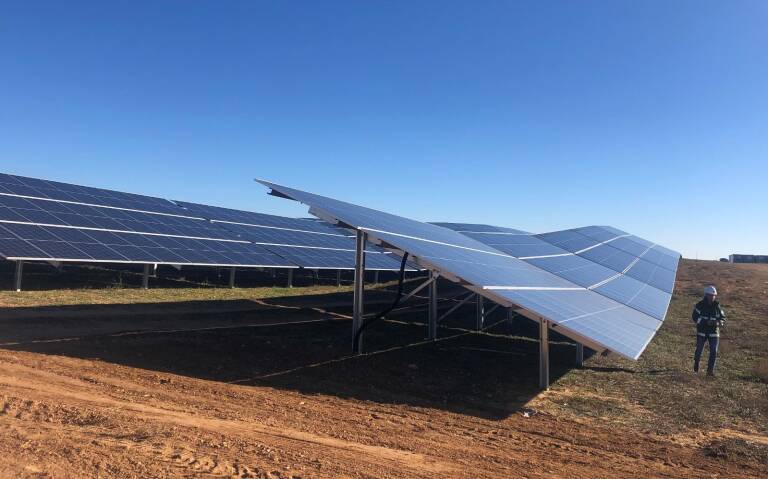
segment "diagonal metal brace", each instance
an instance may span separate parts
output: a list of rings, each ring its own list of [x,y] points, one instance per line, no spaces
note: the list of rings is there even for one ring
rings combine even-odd
[[[446,312],[437,319],[437,323],[439,324],[448,316],[459,308],[466,303],[475,296],[476,293],[470,292],[461,300]]]
[[[412,291],[406,295],[400,300],[399,305],[404,303],[437,280],[440,276],[440,273],[435,273],[433,276],[418,286]],[[367,317],[376,316],[375,315],[368,315]]]

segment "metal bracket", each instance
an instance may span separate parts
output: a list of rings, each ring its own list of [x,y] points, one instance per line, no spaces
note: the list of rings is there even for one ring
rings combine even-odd
[[[437,319],[437,323],[439,324],[448,316],[465,304],[475,296],[475,293],[470,292],[455,305]]]

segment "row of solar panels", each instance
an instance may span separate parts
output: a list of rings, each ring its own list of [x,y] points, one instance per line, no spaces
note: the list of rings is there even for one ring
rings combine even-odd
[[[594,226],[541,234],[491,226],[450,223],[429,224],[267,182],[261,181],[277,195],[309,205],[311,213],[326,221],[367,233],[370,239],[390,250],[409,253],[419,266],[432,270],[499,304],[515,309],[535,320],[546,320],[561,333],[598,350],[609,350],[631,359],[637,359],[661,325],[668,309],[680,254],[620,230],[606,226]]]
[[[123,263],[155,263],[159,264],[326,269],[354,269],[355,243],[350,234],[322,222],[241,211],[68,184],[52,181],[0,174],[0,256],[10,259]],[[372,245],[368,250],[366,268],[373,270],[397,270],[400,266],[400,259]]]

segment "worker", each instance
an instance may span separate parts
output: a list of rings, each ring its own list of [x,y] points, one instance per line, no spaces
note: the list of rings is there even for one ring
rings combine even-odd
[[[692,319],[696,325],[697,333],[697,338],[694,359],[694,372],[698,373],[700,360],[706,342],[708,342],[709,346],[709,353],[707,373],[708,376],[714,376],[715,366],[718,352],[720,328],[724,325],[726,318],[725,314],[716,298],[717,296],[717,291],[715,287],[711,285],[705,288],[704,293],[704,298],[695,305],[692,315]]]

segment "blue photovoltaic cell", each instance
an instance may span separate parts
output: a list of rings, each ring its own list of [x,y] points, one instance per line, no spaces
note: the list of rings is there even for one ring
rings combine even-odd
[[[665,292],[672,293],[674,285],[676,273],[660,266],[649,263],[641,259],[633,265],[625,274],[642,282],[650,285]]]
[[[618,274],[612,270],[583,258],[577,255],[568,255],[525,260],[529,263],[566,279],[583,287],[589,287],[610,279]]]
[[[528,234],[496,234],[463,232],[463,234],[510,255],[520,258],[568,253],[567,251],[557,247],[538,238],[534,235]]]
[[[535,235],[544,241],[571,252],[576,252],[595,245],[600,242],[596,240],[569,230],[567,230]]]
[[[572,231],[576,232],[583,235],[594,239],[598,242],[603,242],[622,235],[627,234],[618,230],[611,231],[603,227],[595,226],[587,226],[573,229]]]
[[[658,263],[676,267],[677,259],[655,250],[655,246],[651,243],[617,229],[608,227],[590,226],[532,236],[508,235],[493,233],[462,233],[485,243],[506,253],[519,257],[527,262],[584,287],[591,288],[599,294],[659,319],[665,317],[674,283],[674,272],[663,269]],[[644,257],[635,256],[623,250],[610,246],[612,242],[624,237],[631,239],[635,250],[642,246]],[[541,249],[541,257],[524,257],[522,247],[529,247],[538,244],[549,246]],[[565,245],[578,252],[573,253],[540,239],[539,236],[556,243]],[[654,253],[648,258],[656,263],[647,263],[645,256]]]
[[[4,174],[0,174],[0,224],[8,237],[0,245],[0,257],[21,259],[50,258],[76,261],[139,262],[212,265],[353,268],[355,244],[354,238],[348,232],[318,221],[283,217],[182,202],[175,203],[164,199]],[[367,269],[399,270],[400,259],[372,245]],[[296,248],[284,250],[287,256],[280,256],[269,248],[279,249],[274,245],[310,246],[316,249],[310,253],[295,254]],[[228,223],[208,221],[214,217]],[[300,259],[306,259],[307,263],[295,263]],[[247,224],[259,224],[258,228]]]
[[[499,232],[519,234],[531,234],[521,230],[483,224],[461,223],[439,222],[430,222],[432,224],[450,229],[456,231],[464,233],[481,232]]]
[[[204,217],[241,238],[258,244],[304,268],[355,269],[355,238],[347,231],[317,220],[289,218],[179,201],[174,201],[191,214]],[[372,253],[366,258],[366,269],[399,270],[400,259],[384,252],[371,244],[365,248]],[[413,270],[412,266],[408,265],[407,270]]]
[[[637,260],[637,257],[626,252],[613,247],[608,244],[603,244],[579,253],[580,256],[589,260],[607,267],[618,272],[622,272]]]
[[[495,300],[503,298],[553,322],[556,329],[568,335],[569,331],[581,340],[587,340],[630,358],[637,358],[653,336],[661,321],[652,316],[663,301],[656,293],[646,294],[651,287],[576,255],[559,256],[561,264],[550,258],[544,260],[550,269],[558,271],[558,276],[536,266],[533,259],[521,261],[466,235],[455,236],[455,232],[389,214],[262,181],[275,194],[297,200],[310,206],[310,212],[328,220],[337,220],[349,226],[361,229],[391,247],[406,251],[415,256],[419,262],[458,280],[469,283]],[[592,246],[600,242],[573,231],[560,235],[549,235],[550,239],[577,249],[576,243]],[[576,281],[585,284],[593,280],[605,281],[603,285],[610,284],[612,277],[619,277],[620,281],[614,288],[607,287],[600,293],[580,286]],[[629,306],[612,299],[608,295],[623,299]],[[572,281],[565,279],[561,274],[572,275]]]
[[[22,241],[31,246],[25,248],[26,254],[19,255],[20,242],[12,244],[16,249],[8,247],[7,251],[14,251],[9,255],[0,245],[0,254],[6,257],[51,258],[61,259],[111,261],[118,262],[129,261],[183,264],[187,263],[202,264],[232,265],[273,266],[285,265],[286,261],[260,246],[248,243],[210,240],[199,240],[127,233],[84,230],[62,227],[44,227],[33,225],[0,223],[0,235]]]
[[[92,204],[163,213],[178,214],[178,208],[169,201],[165,199],[82,186],[0,173],[0,193],[7,193],[16,195]]]
[[[669,270],[675,271],[677,268],[679,260],[679,256],[672,256],[661,251],[656,245],[643,255],[644,260],[652,264],[660,266]]]
[[[593,289],[598,293],[645,313],[661,321],[664,319],[672,295],[647,284],[645,284],[631,277],[622,275]]]
[[[340,232],[323,222],[308,219],[292,218],[234,209],[180,201],[173,201],[178,205],[189,215],[229,223],[238,223],[245,225],[298,230],[323,234],[340,234]]]
[[[457,247],[489,252],[496,254],[500,253],[495,249],[452,230],[434,225],[405,218],[364,207],[353,205],[329,198],[285,187],[280,187],[280,191],[296,200],[311,206],[312,208],[323,211],[337,219],[341,220],[349,227],[355,229],[363,229],[373,233],[377,231],[392,232],[414,238],[427,238],[432,242],[449,244]],[[273,184],[266,182],[261,182],[271,188]]]
[[[570,330],[628,358],[637,359],[660,325],[661,321],[588,290],[580,291],[498,291],[499,294],[524,308],[542,315],[555,323],[553,329],[567,335]]]
[[[319,250],[315,248],[289,247],[283,246],[269,246],[269,250],[309,269],[354,269],[355,261],[355,252],[346,250]],[[399,270],[401,259],[391,254],[367,252],[365,259],[365,267],[369,270],[389,270],[394,271]],[[340,268],[339,265],[345,266]]]
[[[638,257],[642,255],[648,250],[650,246],[642,245],[633,240],[628,237],[620,237],[610,242],[610,245],[615,248],[620,249],[626,252]]]

